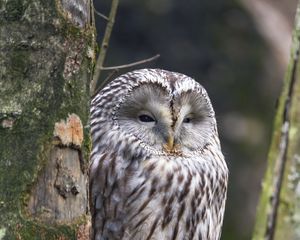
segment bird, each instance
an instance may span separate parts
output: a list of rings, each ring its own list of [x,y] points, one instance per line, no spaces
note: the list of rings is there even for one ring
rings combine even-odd
[[[90,156],[89,177],[89,196],[92,227],[91,239],[96,240],[214,240],[220,239],[227,193],[228,170],[220,145],[215,114],[210,100],[204,87],[190,77],[183,74],[160,69],[139,69],[124,74],[113,80],[92,99],[90,110],[90,122],[92,147]]]

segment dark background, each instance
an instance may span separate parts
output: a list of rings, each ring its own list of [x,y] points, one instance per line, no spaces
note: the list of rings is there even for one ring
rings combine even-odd
[[[266,165],[267,154],[270,141],[274,115],[276,108],[276,101],[279,96],[288,57],[289,38],[296,9],[296,0],[281,1],[277,0],[245,0],[241,1],[225,0],[149,0],[145,1],[137,0],[124,0],[120,2],[117,16],[111,39],[105,66],[112,66],[126,64],[148,58],[158,53],[162,56],[156,61],[129,69],[125,71],[141,68],[160,68],[183,73],[194,78],[207,89],[215,109],[218,124],[222,147],[230,172],[227,206],[225,215],[222,240],[236,239],[240,240],[250,239],[253,228],[256,207],[260,189],[260,184]],[[93,2],[96,9],[100,12],[108,15],[111,1],[107,0]],[[98,34],[97,39],[100,45],[107,21],[96,16],[96,21]],[[108,73],[103,73],[101,78],[105,79]]]

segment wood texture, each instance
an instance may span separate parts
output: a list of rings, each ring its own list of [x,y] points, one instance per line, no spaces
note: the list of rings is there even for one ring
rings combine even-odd
[[[77,1],[65,0],[12,0],[8,1],[0,0],[0,144],[0,239],[50,239],[87,239],[87,218],[86,167],[88,160],[90,144],[87,125],[89,113],[89,85],[92,74],[94,46],[94,30],[90,25],[90,2],[86,0]],[[55,125],[66,119],[73,114],[77,116],[81,124],[82,136],[77,138],[76,144],[64,142],[54,133]],[[65,127],[65,131],[69,133],[69,129]]]
[[[300,10],[298,5],[296,17],[289,67],[287,71],[281,96],[279,100],[279,104],[275,120],[273,136],[268,158],[268,164],[265,177],[263,183],[260,201],[258,206],[256,224],[253,239],[258,240],[264,239],[269,240],[277,240],[286,239],[293,240],[300,239],[300,65],[299,61],[300,39]]]

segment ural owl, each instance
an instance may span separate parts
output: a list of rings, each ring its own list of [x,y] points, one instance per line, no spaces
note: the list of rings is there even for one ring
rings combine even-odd
[[[208,96],[204,88],[191,78],[181,74],[158,69],[144,69],[130,72],[117,78],[96,95],[92,101],[91,108],[91,131],[93,148],[91,155],[90,178],[90,202],[93,232],[92,239],[99,240],[208,240],[215,240],[220,239],[227,189],[228,170],[221,151],[214,112]]]

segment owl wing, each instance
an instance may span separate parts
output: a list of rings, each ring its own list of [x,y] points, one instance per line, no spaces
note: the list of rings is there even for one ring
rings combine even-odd
[[[137,167],[138,163],[137,157],[130,156],[123,150],[119,156],[118,152],[114,152],[111,147],[106,147],[104,151],[98,151],[103,153],[92,155],[92,163],[90,169],[90,203],[91,213],[93,214],[92,219],[94,228],[93,239],[99,239],[120,240],[124,234],[126,223],[124,223],[127,214],[126,205],[126,196],[128,196],[128,184],[130,178]]]

